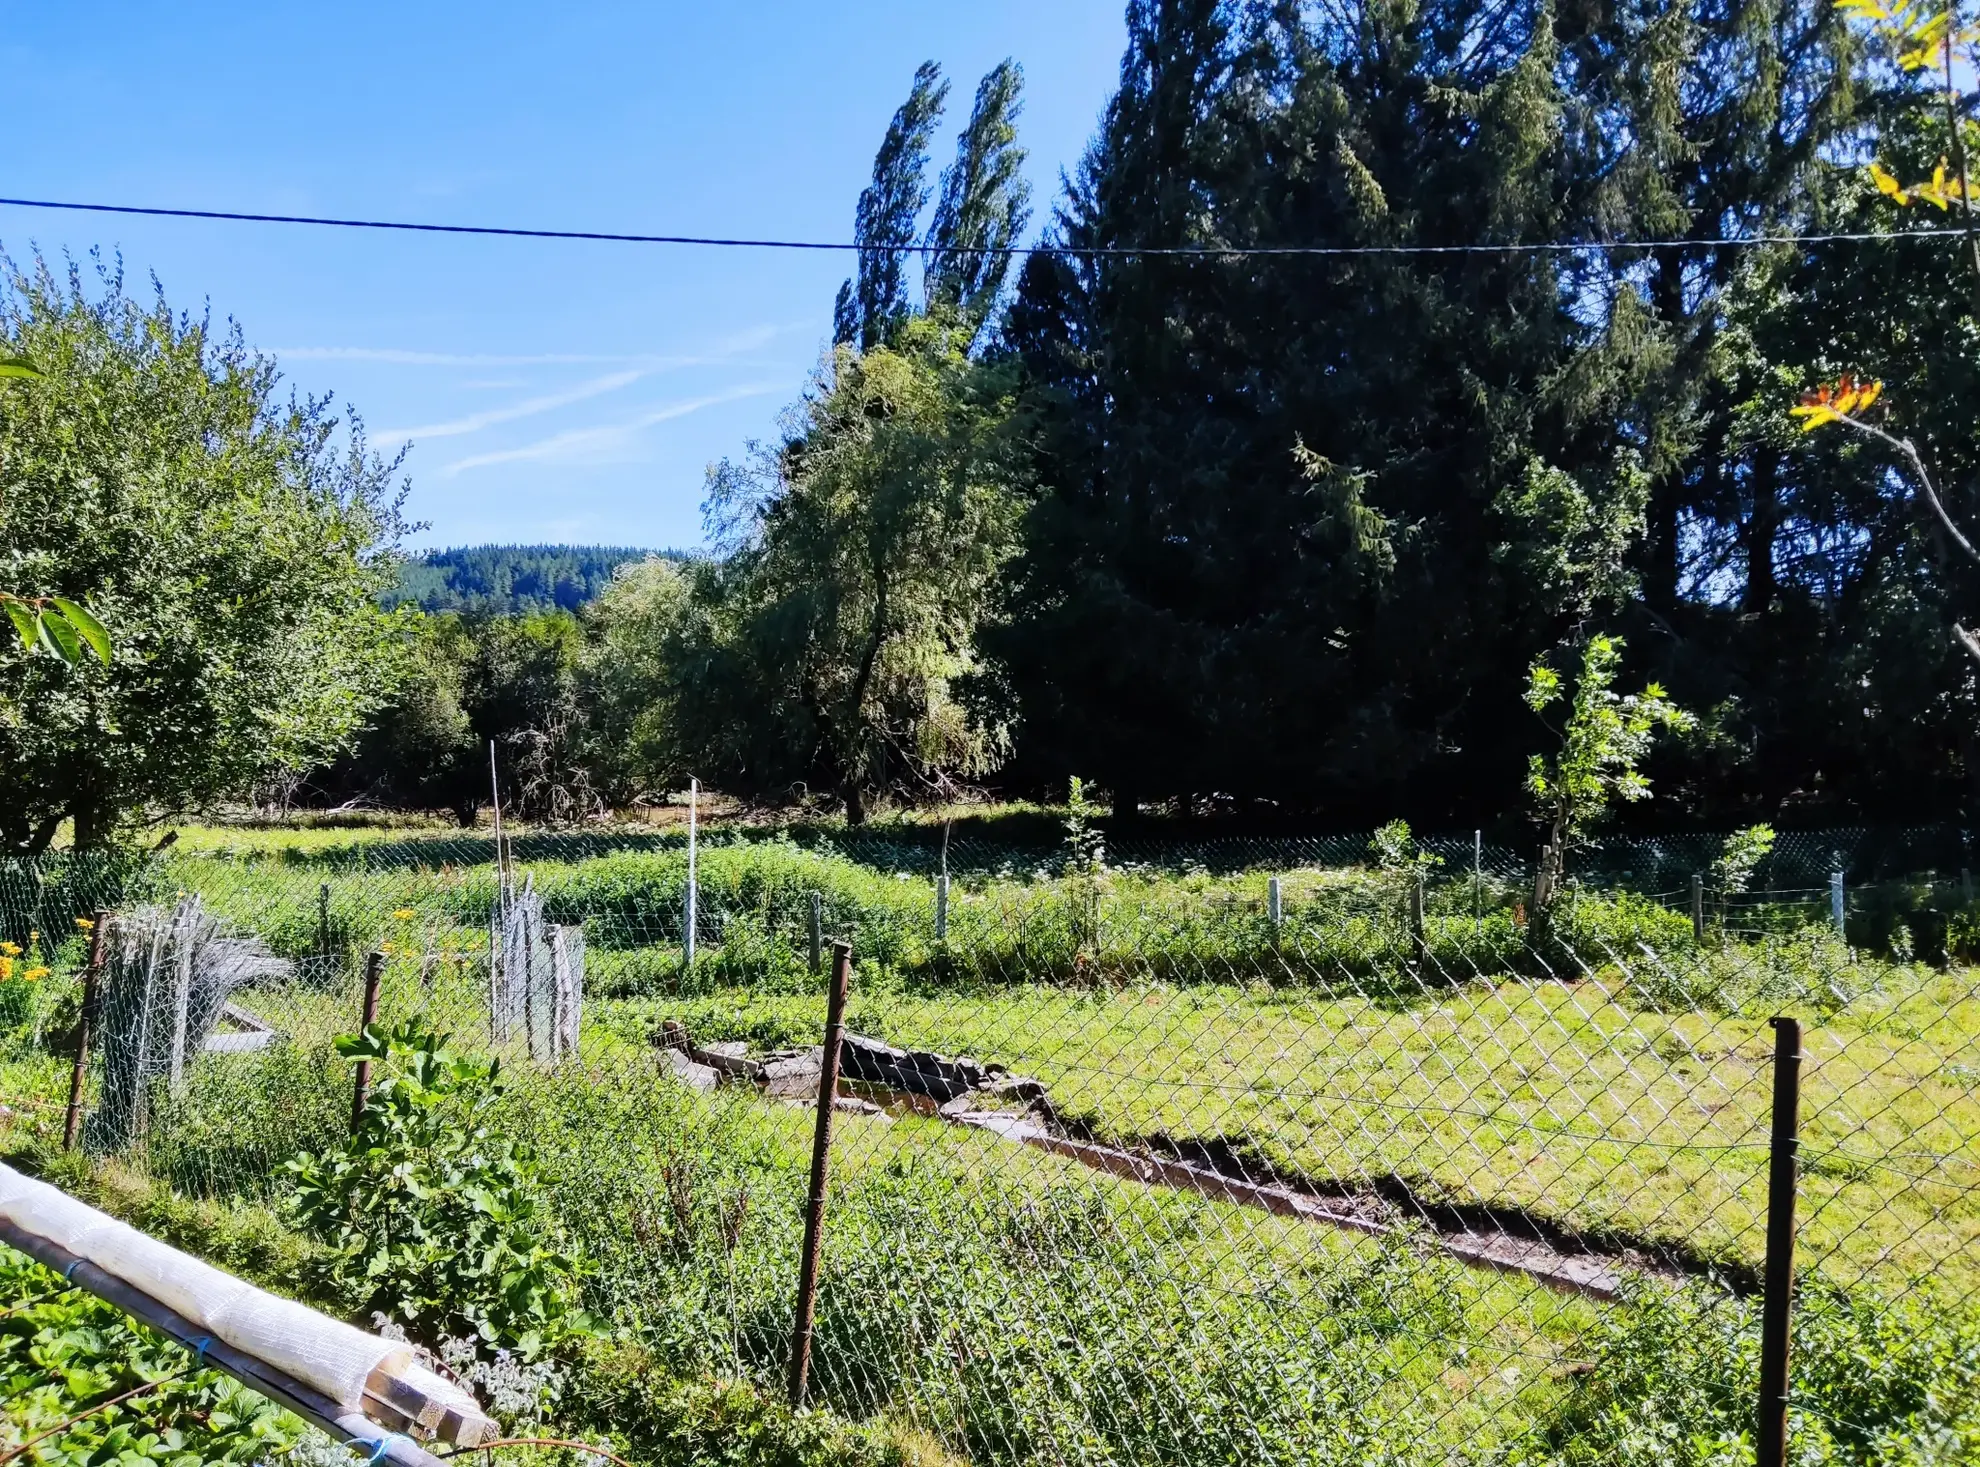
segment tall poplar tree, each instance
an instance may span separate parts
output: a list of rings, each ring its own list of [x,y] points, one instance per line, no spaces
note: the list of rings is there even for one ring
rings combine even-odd
[[[1024,76],[1014,61],[1006,60],[985,76],[979,84],[969,122],[958,139],[957,158],[945,172],[930,232],[923,293],[930,306],[948,306],[964,313],[976,325],[987,319],[1007,280],[1012,250],[1028,222],[1029,186],[1021,174],[1026,154],[1016,139]]]
[[[906,283],[907,257],[917,243],[919,221],[930,194],[925,179],[929,146],[945,106],[949,86],[932,60],[918,67],[908,98],[896,112],[875,157],[871,184],[861,193],[856,210],[855,239],[861,250],[856,275],[841,286],[834,309],[834,339],[866,350],[888,341],[911,312]]]

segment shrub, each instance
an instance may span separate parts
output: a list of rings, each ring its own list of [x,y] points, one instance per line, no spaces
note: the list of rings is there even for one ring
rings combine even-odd
[[[540,1195],[535,1160],[526,1146],[496,1134],[488,1115],[500,1098],[496,1062],[459,1057],[447,1051],[443,1037],[411,1024],[338,1040],[338,1050],[350,1058],[369,1059],[383,1068],[357,1132],[342,1146],[286,1164],[295,1184],[294,1215],[305,1234],[330,1246],[327,1283],[357,1311],[384,1313],[429,1347],[460,1336],[475,1338],[489,1351],[512,1348],[531,1360],[586,1326],[570,1303],[578,1267],[560,1248],[559,1232]]]

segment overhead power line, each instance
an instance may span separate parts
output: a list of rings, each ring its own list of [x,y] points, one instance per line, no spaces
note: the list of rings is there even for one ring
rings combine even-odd
[[[1963,236],[1962,228],[1948,227],[1895,232],[1845,232],[1759,235],[1720,239],[1586,240],[1435,245],[1121,246],[1076,246],[1045,244],[957,249],[958,253],[1020,257],[1037,254],[1087,258],[1122,257],[1194,257],[1217,258],[1387,256],[1552,253],[1809,244],[1951,238]],[[852,242],[766,238],[654,234],[308,216],[0,197],[0,205],[35,209],[230,222],[300,225],[363,230],[719,248],[856,253],[860,252],[925,253],[928,244],[864,245]]]

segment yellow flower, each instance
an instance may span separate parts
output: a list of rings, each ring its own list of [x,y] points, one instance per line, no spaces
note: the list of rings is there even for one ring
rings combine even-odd
[[[391,956],[395,951],[394,945],[389,941],[380,941],[378,951],[387,956]]]
[[[23,950],[19,945],[9,941],[0,941],[0,953],[10,958],[20,956]]]
[[[11,979],[13,975],[14,959],[8,956],[0,955],[0,981]]]
[[[36,966],[26,970],[20,975],[23,981],[32,982],[40,980],[49,974],[50,969],[45,966]]]
[[[94,927],[94,923],[91,919],[79,916],[74,919],[75,924],[79,930],[86,932],[91,931]]]
[[[394,920],[404,922],[413,920],[416,914],[415,910],[410,908],[401,908],[394,911],[391,915]]]

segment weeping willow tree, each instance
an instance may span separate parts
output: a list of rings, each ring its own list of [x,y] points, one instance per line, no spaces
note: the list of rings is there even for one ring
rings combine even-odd
[[[725,465],[713,475],[708,511],[730,554],[721,566],[703,568],[695,593],[678,613],[671,698],[683,759],[734,789],[769,792],[804,786],[829,790],[854,822],[863,819],[876,793],[930,793],[994,767],[1008,745],[1005,726],[968,697],[981,668],[976,639],[999,588],[999,571],[1016,547],[1021,462],[1011,416],[1015,383],[1009,368],[970,359],[971,324],[941,312],[908,321],[895,344],[862,352],[840,345],[787,423],[784,441],[746,466]]]

